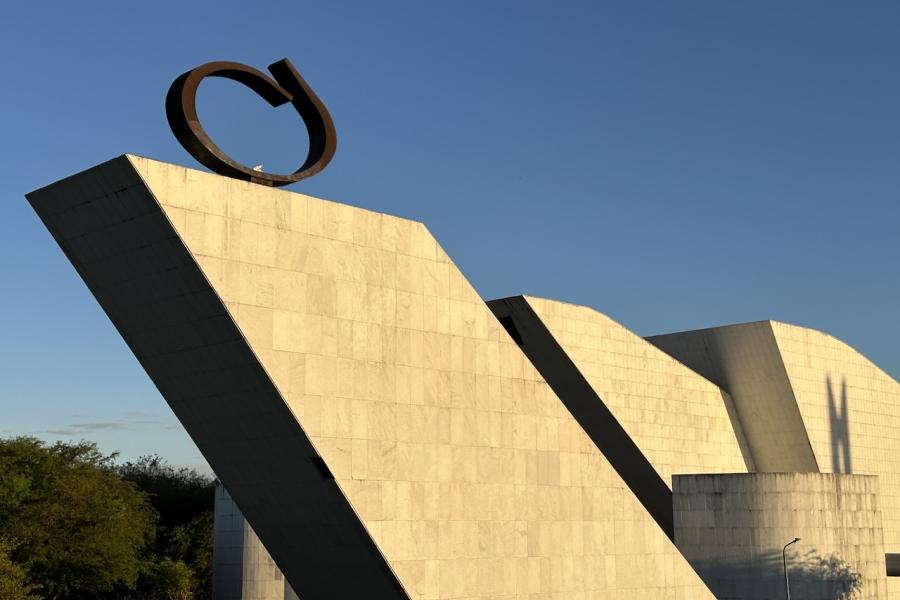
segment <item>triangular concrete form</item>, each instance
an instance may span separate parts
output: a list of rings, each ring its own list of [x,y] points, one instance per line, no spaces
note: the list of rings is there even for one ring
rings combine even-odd
[[[210,463],[301,598],[410,598],[421,599],[606,597],[712,598],[707,589],[421,223],[126,155],[27,195],[34,207]]]

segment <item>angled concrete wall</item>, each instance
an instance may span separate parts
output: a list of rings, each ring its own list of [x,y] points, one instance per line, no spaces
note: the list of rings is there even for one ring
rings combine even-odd
[[[598,396],[646,456],[668,486],[674,473],[744,472],[754,468],[734,415],[729,415],[731,398],[716,385],[607,316],[591,308],[525,295],[524,300],[545,326],[563,351],[589,382]]]
[[[465,599],[608,597],[711,598],[703,584],[423,226],[407,220],[134,157],[125,157],[28,195],[32,203],[224,483],[301,598],[334,597]]]
[[[757,470],[767,472],[818,472],[818,466],[800,415],[769,321],[758,322],[648,337],[648,341],[721,387],[731,395]]]
[[[662,479],[639,447],[631,438],[574,363],[567,356],[523,296],[490,301],[489,306],[499,321],[564,404],[568,410],[665,533],[672,539],[673,533],[670,485]]]
[[[879,507],[877,478],[872,476],[792,473],[766,474],[675,476],[673,487],[676,543],[719,600],[781,600],[786,597],[782,548],[796,537],[802,538],[786,550],[791,597],[806,600],[883,599],[887,597],[881,511]]]
[[[330,594],[403,600],[407,594],[338,485],[322,473],[314,459],[319,455],[193,257],[152,192],[135,168],[142,160],[121,157],[27,195],[31,203],[215,471],[293,584],[305,597]],[[189,173],[182,169],[173,185],[189,188]],[[350,568],[355,578],[337,577]],[[224,195],[224,186],[205,188]],[[210,197],[198,191],[200,201]]]

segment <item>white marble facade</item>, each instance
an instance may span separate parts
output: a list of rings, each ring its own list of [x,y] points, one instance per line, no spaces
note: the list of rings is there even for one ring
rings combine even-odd
[[[900,468],[889,450],[900,429],[898,384],[852,349],[818,332],[769,322],[643,339],[594,309],[529,297],[523,299],[553,343],[538,349],[585,378],[591,401],[603,403],[610,426],[620,427],[647,468],[640,471],[600,447],[570,411],[564,387],[551,387],[511,332],[486,305],[422,223],[132,156],[123,156],[29,194],[28,198],[233,497],[220,493],[216,516],[216,599],[254,600],[286,597],[283,573],[303,600],[328,597],[398,600],[586,600],[596,598],[704,599],[714,597],[691,562],[639,500],[633,481],[647,473],[658,480],[659,505],[672,516],[672,483],[682,475],[779,471],[877,474],[881,491],[865,491],[882,509],[884,551],[892,552],[900,534]],[[900,586],[882,584],[893,599],[900,599]],[[798,502],[818,493],[815,487],[793,496]]]

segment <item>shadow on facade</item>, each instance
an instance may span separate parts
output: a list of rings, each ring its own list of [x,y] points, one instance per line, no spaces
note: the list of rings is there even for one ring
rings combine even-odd
[[[770,556],[760,557],[753,561],[723,561],[698,562],[693,565],[698,573],[718,600],[783,600],[786,596],[783,564],[780,551],[774,551]],[[854,598],[863,585],[863,577],[835,555],[822,556],[813,551],[802,554],[788,554],[788,569],[791,597],[806,600],[847,600]]]
[[[851,453],[849,435],[849,418],[847,404],[846,379],[842,377],[840,393],[840,408],[837,404],[830,376],[826,376],[826,383],[828,402],[831,445],[832,473],[852,473]]]

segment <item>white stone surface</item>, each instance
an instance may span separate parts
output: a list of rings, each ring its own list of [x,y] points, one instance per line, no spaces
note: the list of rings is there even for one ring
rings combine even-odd
[[[732,394],[759,471],[813,471],[878,475],[886,553],[900,553],[900,459],[896,452],[900,426],[900,384],[855,349],[830,335],[813,329],[772,321],[764,321],[651,337],[647,339],[713,380]],[[889,596],[894,600],[900,599],[900,578],[892,577],[888,579]]]
[[[303,598],[356,597],[391,600],[586,600],[590,598],[711,598],[711,594],[421,223],[134,157],[123,157],[29,194],[32,204]],[[847,346],[819,332],[766,322],[649,338],[672,359],[606,317],[587,308],[528,298],[559,343],[665,480],[684,471],[715,472],[749,469],[726,406],[732,398],[756,469],[763,471],[846,471],[879,475],[881,500],[864,478],[837,479],[827,490],[815,474],[779,476],[736,503],[759,503],[758,520],[745,510],[729,513],[716,495],[682,505],[684,543],[703,559],[740,559],[746,547],[767,548],[785,528],[811,527],[819,558],[834,552],[863,578],[868,593],[883,592],[884,549],[900,553],[900,469],[893,452],[900,426],[898,383]],[[253,564],[253,573],[217,577],[218,594],[248,582],[276,596],[264,548],[224,511],[216,528],[222,565]],[[875,513],[884,509],[884,541]],[[316,467],[320,456],[332,476]],[[886,583],[893,599],[900,585]]]
[[[771,322],[782,360],[821,472],[878,474],[884,516],[885,548],[887,552],[900,553],[900,456],[896,453],[900,436],[900,384],[855,349],[834,337],[819,331],[778,322]]]
[[[28,195],[30,200],[150,374],[301,597],[460,599],[712,598],[707,589],[530,364],[423,225],[395,217],[130,156]],[[309,458],[321,455],[335,478],[322,480]]]
[[[818,472],[818,465],[793,394],[769,321],[761,321],[650,337],[646,339],[723,388],[731,395],[757,470],[767,472]]]
[[[609,317],[589,307],[526,296],[527,301],[600,398],[639,447],[666,483],[670,485],[672,475],[678,473],[722,473],[745,472],[753,468],[748,451],[741,452],[742,436],[738,435],[728,411],[731,398],[717,386]]]

